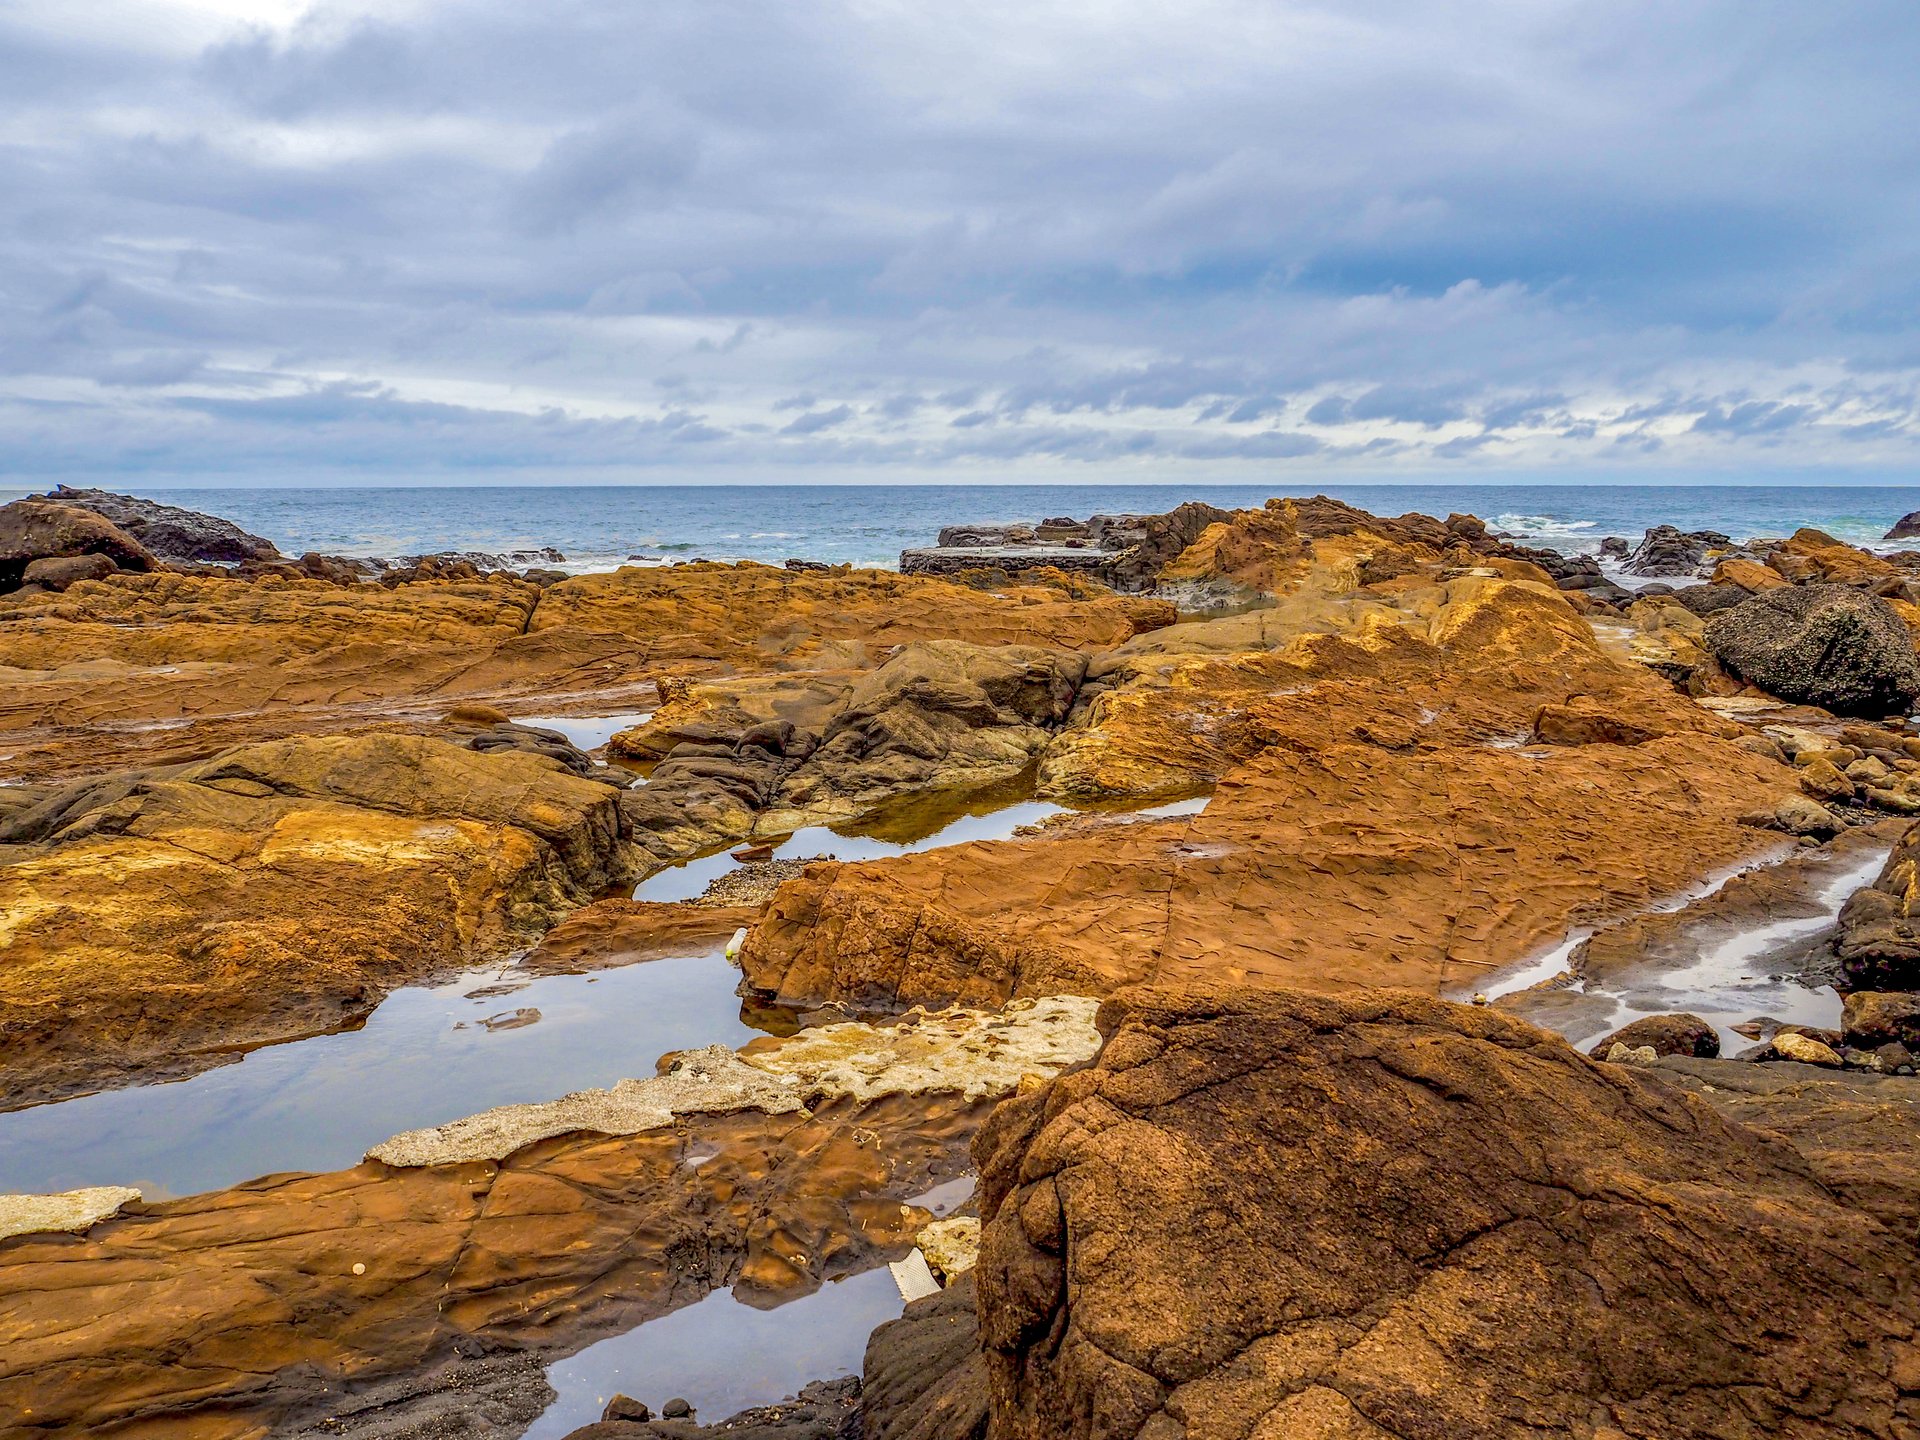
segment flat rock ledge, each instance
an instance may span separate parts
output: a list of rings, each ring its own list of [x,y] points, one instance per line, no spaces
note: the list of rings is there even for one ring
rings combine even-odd
[[[142,1199],[141,1191],[130,1187],[109,1186],[87,1188],[52,1194],[0,1194],[0,1240],[22,1235],[40,1233],[84,1233],[96,1223],[114,1216],[123,1208]]]
[[[576,1092],[550,1102],[499,1107],[435,1127],[402,1133],[370,1149],[366,1158],[401,1168],[502,1160],[524,1147],[559,1135],[585,1133],[624,1136],[669,1125],[679,1116],[757,1110],[773,1115],[813,1109],[840,1097],[863,1103],[891,1096],[956,1091],[969,1101],[1012,1094],[1027,1077],[1047,1078],[1094,1055],[1101,1041],[1093,1023],[1099,1001],[1073,995],[1014,1001],[998,1013],[959,1009],[911,1012],[886,1026],[849,1022],[808,1030],[789,1038],[756,1041],[737,1052],[717,1044],[664,1057],[664,1072],[652,1078],[623,1080],[611,1088]]]

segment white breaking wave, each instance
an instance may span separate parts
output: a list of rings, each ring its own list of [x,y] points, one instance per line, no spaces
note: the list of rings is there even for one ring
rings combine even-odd
[[[1500,514],[1492,520],[1490,528],[1526,535],[1545,537],[1561,536],[1576,537],[1595,528],[1598,522],[1582,520],[1574,521],[1559,521],[1549,517],[1514,514]]]

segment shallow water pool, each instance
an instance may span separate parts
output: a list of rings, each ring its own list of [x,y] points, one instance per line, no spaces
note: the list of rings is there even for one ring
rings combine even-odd
[[[754,1309],[723,1290],[626,1333],[599,1342],[549,1367],[546,1378],[558,1397],[524,1434],[524,1440],[552,1440],[599,1419],[606,1402],[618,1392],[648,1404],[657,1413],[668,1398],[688,1399],[702,1422],[714,1423],[748,1407],[774,1403],[794,1395],[805,1383],[859,1372],[871,1330],[900,1314],[904,1303],[890,1272],[883,1267],[823,1285],[819,1291],[771,1310]]]
[[[651,1075],[661,1053],[718,1042],[736,1047],[758,1033],[743,1023],[735,988],[740,974],[718,952],[657,960],[583,974],[535,975],[508,967],[392,992],[359,1029],[263,1047],[234,1062],[180,1081],[114,1090],[0,1115],[0,1192],[44,1192],[98,1185],[133,1185],[151,1199],[201,1192],[283,1170],[332,1170],[357,1164],[368,1147],[402,1131],[438,1124],[502,1104],[548,1100],[571,1091]]]

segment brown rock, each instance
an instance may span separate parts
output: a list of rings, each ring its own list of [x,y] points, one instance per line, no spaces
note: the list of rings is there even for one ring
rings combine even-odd
[[[28,563],[23,573],[23,584],[36,585],[49,592],[62,593],[73,584],[83,581],[100,579],[117,572],[118,567],[109,555],[94,553],[83,555],[39,558]]]
[[[1856,1048],[1875,1049],[1888,1044],[1899,1044],[1911,1050],[1920,1050],[1920,994],[1855,991],[1845,997],[1842,1027],[1846,1044]]]
[[[1243,995],[1198,991],[1136,995],[1107,1007],[1108,1045],[1097,1064],[1003,1105],[977,1143],[986,1229],[978,1280],[995,1436],[1008,1440],[1158,1436],[1168,1416],[1205,1417],[1206,1433],[1297,1437],[1551,1435],[1865,1437],[1899,1433],[1920,1316],[1912,1248],[1874,1212],[1827,1188],[1792,1147],[1740,1127],[1638,1071],[1594,1066],[1531,1026],[1410,996]]]
[[[985,1104],[925,1095],[859,1105],[837,1100],[813,1113],[700,1115],[632,1137],[557,1137],[499,1162],[395,1170],[374,1162],[334,1174],[278,1177],[162,1205],[96,1226],[84,1237],[28,1236],[0,1243],[0,1415],[31,1416],[46,1433],[229,1436],[300,1430],[342,1410],[395,1402],[444,1384],[443,1365],[514,1351],[552,1359],[727,1286],[765,1305],[904,1253],[927,1213],[900,1202],[958,1168]]]
[[[1732,585],[1753,595],[1791,583],[1777,572],[1758,562],[1739,557],[1730,557],[1721,561],[1713,572],[1710,583],[1716,585]]]
[[[34,803],[0,818],[0,907],[17,922],[0,930],[0,1068],[15,1103],[118,1082],[134,1072],[193,1070],[229,1048],[335,1029],[371,1008],[389,987],[524,945],[557,916],[630,873],[613,789],[572,775],[547,758],[509,752],[485,755],[426,738],[389,735],[286,740],[239,748],[195,764],[110,777],[33,795]]]
[[[862,1376],[862,1440],[987,1440],[988,1422],[987,1375],[980,1350],[974,1281],[970,1271],[945,1289],[907,1305],[901,1318],[876,1328],[868,1342]]]
[[[1588,1052],[1594,1059],[1606,1059],[1613,1045],[1618,1044],[1633,1048],[1648,1047],[1658,1056],[1683,1056],[1709,1059],[1718,1057],[1720,1050],[1718,1034],[1712,1025],[1694,1014],[1678,1013],[1643,1017],[1612,1033],[1591,1047]]]
[[[956,846],[879,862],[814,865],[781,887],[740,956],[748,982],[791,1006],[843,999],[865,1009],[931,1002],[995,1003],[1010,994],[1103,993],[1132,982],[1228,976],[1257,985],[1451,984],[1556,944],[1574,923],[1645,906],[1714,868],[1760,852],[1769,840],[1739,821],[1758,799],[1780,797],[1782,768],[1716,738],[1672,735],[1637,746],[1556,746],[1523,760],[1504,748],[1446,747],[1407,752],[1382,745],[1335,743],[1313,752],[1278,746],[1231,773],[1199,816]]]
[[[1840,1055],[1825,1042],[1796,1031],[1783,1029],[1775,1034],[1770,1043],[1774,1058],[1815,1066],[1837,1068],[1842,1064]]]
[[[1865,991],[1920,991],[1920,827],[1913,827],[1898,841],[1875,883],[1856,892],[1841,909],[1835,948],[1849,988]]]
[[[156,561],[137,541],[104,519],[83,510],[38,499],[24,499],[0,507],[0,594],[14,589],[24,582],[26,568],[35,560],[102,555],[121,570],[147,571],[155,568]],[[43,577],[33,583],[45,585]]]
[[[1802,789],[1812,798],[1822,801],[1849,800],[1855,795],[1855,783],[1833,762],[1823,757],[1816,757],[1800,767],[1799,782]]]

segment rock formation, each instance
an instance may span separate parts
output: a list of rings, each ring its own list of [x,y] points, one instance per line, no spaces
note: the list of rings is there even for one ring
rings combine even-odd
[[[273,561],[282,558],[273,543],[247,532],[225,519],[145,499],[89,488],[72,488],[62,485],[44,497],[47,502],[76,507],[98,515],[131,536],[159,560],[192,563],[235,563],[245,561]]]
[[[0,594],[19,589],[27,580],[27,570],[37,565],[34,588],[61,589],[82,575],[79,568],[55,564],[99,557],[111,562],[111,570],[148,571],[155,567],[155,559],[139,542],[109,522],[91,513],[39,499],[27,499],[0,506]],[[86,567],[96,576],[102,573],[96,564]]]
[[[1769,590],[1715,616],[1705,628],[1705,643],[1725,670],[1783,698],[1828,709],[1837,714],[1877,717],[1906,710],[1920,694],[1920,665],[1911,631],[1886,601],[1841,584],[1811,583]]]
[[[0,790],[0,907],[10,919],[0,930],[0,1070],[13,1103],[118,1082],[133,1072],[197,1068],[240,1046],[336,1028],[369,1009],[389,987],[528,943],[555,918],[629,872],[613,787],[576,776],[548,757],[509,752],[482,755],[432,738],[386,735],[263,741],[200,762],[55,787]]]
[[[1631,574],[1649,577],[1701,577],[1712,570],[1710,560],[1717,552],[1732,549],[1733,542],[1728,536],[1712,531],[1682,532],[1669,524],[1648,528],[1640,543],[1625,560],[1624,567]]]
[[[1201,990],[1129,996],[1102,1012],[1109,1040],[1097,1064],[1005,1104],[978,1141],[985,1226],[977,1285],[994,1436],[1009,1440],[1270,1434],[1293,1437],[1692,1436],[1869,1437],[1913,1426],[1920,1274],[1905,1225],[1915,1191],[1909,1166],[1892,1202],[1834,1187],[1792,1146],[1723,1120],[1709,1106],[1623,1067],[1596,1066],[1528,1025],[1411,996],[1237,995]]]
[[[71,1216],[50,1212],[38,1233],[0,1238],[0,1411],[49,1429],[234,1436],[368,1411],[462,1384],[460,1364],[523,1351],[563,1353],[726,1286],[768,1302],[791,1297],[903,1253],[930,1215],[901,1201],[963,1168],[965,1146],[994,1100],[1092,1054],[1091,1004],[1061,1000],[987,1016],[954,1013],[910,1017],[894,1026],[836,1025],[725,1054],[667,1056],[661,1077],[549,1107],[501,1110],[378,1145],[368,1163],[335,1174],[275,1176],[215,1194],[141,1207],[70,1238]],[[522,1426],[546,1403],[538,1387],[515,1397]]]

